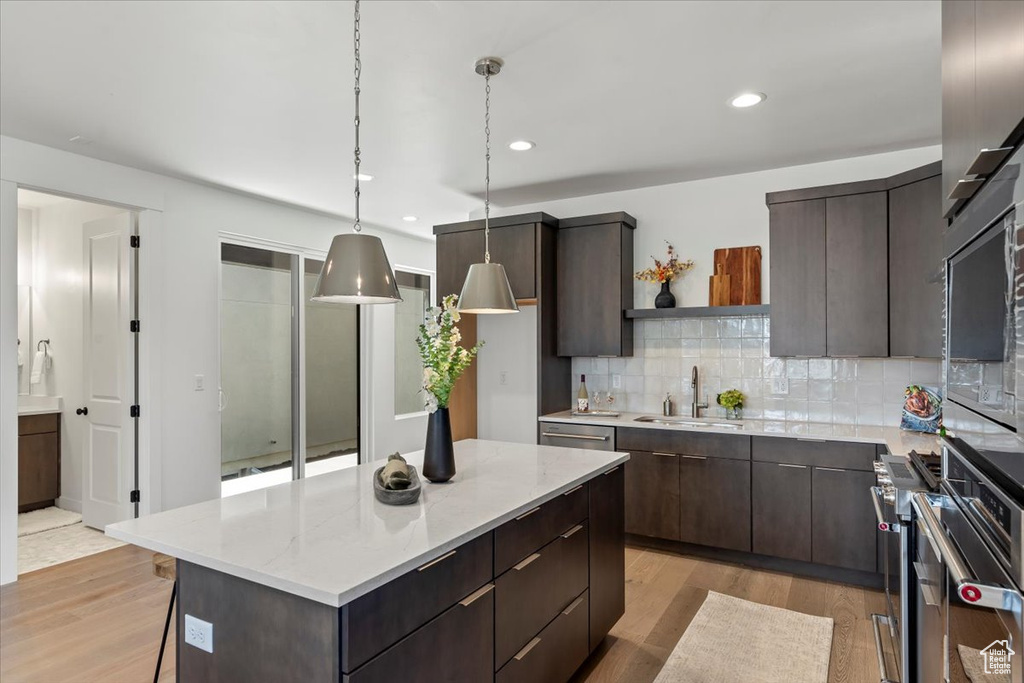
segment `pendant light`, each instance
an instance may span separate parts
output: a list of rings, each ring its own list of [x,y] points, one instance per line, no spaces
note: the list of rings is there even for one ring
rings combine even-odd
[[[402,301],[394,275],[380,238],[362,234],[360,219],[360,115],[359,110],[361,65],[360,52],[360,0],[355,0],[354,33],[355,119],[354,175],[355,219],[352,233],[335,235],[312,296],[313,301],[354,304],[370,304],[395,303]]]
[[[518,313],[519,309],[514,298],[504,267],[496,263],[491,263],[489,249],[489,193],[490,171],[490,78],[500,72],[503,62],[499,57],[487,57],[476,61],[475,72],[485,77],[485,169],[485,245],[484,262],[470,265],[458,303],[458,308],[461,312],[476,314],[491,314]]]

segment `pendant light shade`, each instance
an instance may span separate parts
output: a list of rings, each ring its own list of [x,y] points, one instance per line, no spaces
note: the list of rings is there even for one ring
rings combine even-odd
[[[470,265],[458,304],[458,308],[462,313],[481,314],[494,314],[515,313],[519,311],[504,268],[500,263],[478,263]]]
[[[394,275],[382,243],[378,237],[359,233],[335,235],[311,300],[323,302],[360,304],[396,303],[402,301]]]

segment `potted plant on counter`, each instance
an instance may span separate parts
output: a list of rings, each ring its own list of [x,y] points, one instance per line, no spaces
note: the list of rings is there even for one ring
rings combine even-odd
[[[655,299],[655,308],[674,308],[676,304],[675,298],[670,289],[671,281],[694,267],[693,260],[679,261],[673,245],[666,240],[668,246],[667,253],[668,259],[664,263],[658,259],[651,257],[655,265],[635,273],[635,278],[642,281],[659,284],[661,285],[661,290]]]
[[[419,335],[416,340],[423,366],[423,387],[425,407],[429,413],[422,475],[430,481],[438,483],[450,480],[456,472],[449,409],[451,393],[457,380],[471,363],[482,346],[482,341],[470,349],[460,346],[461,334],[457,326],[461,316],[456,307],[458,296],[453,294],[444,297],[441,307],[431,307],[426,312],[424,322],[419,328]]]
[[[745,397],[738,389],[729,389],[717,395],[717,402],[726,409],[726,417],[729,419],[740,419]]]

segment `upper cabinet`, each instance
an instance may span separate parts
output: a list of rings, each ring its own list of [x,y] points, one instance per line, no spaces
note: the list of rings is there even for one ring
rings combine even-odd
[[[890,356],[937,357],[941,356],[942,324],[941,234],[939,167],[938,162],[891,178],[767,194],[770,219],[770,278],[771,352],[772,356],[840,357],[883,357]]]
[[[620,212],[560,220],[557,241],[557,356],[631,356],[633,352],[633,322],[624,315],[626,309],[631,307],[633,295],[633,234],[637,221],[628,214]]]
[[[948,218],[958,212],[983,183],[985,178],[996,170],[1024,133],[1024,37],[1024,3],[1017,0],[942,0],[942,130],[943,160],[942,173],[943,215]]]
[[[557,220],[545,214],[529,214],[520,216],[498,218],[490,221],[490,254],[492,262],[503,264],[514,295],[517,300],[532,300],[537,298],[537,252],[536,247],[537,224],[554,224]],[[436,226],[434,230],[437,241],[438,300],[449,294],[460,294],[470,264],[483,263],[485,255],[485,238],[482,220],[463,223]]]

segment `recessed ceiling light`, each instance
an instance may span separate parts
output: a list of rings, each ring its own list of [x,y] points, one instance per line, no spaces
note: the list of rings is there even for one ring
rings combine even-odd
[[[354,175],[352,179],[356,179],[360,181],[371,181],[375,178],[373,175],[362,173],[357,174],[359,175]]]
[[[754,106],[763,102],[766,98],[765,94],[757,92],[746,92],[738,95],[731,100],[731,105],[737,108],[745,108]]]
[[[403,221],[410,222],[414,222],[418,220],[416,216],[412,215],[406,215],[408,216],[403,216]]]
[[[536,146],[534,142],[526,140],[516,140],[509,143],[509,148],[515,151],[525,151],[533,149]]]

